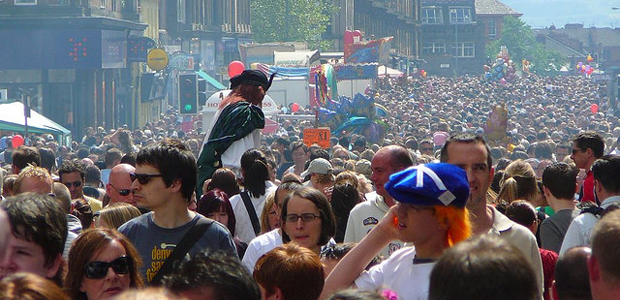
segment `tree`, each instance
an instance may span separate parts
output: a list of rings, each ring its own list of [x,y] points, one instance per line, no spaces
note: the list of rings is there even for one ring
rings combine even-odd
[[[329,41],[323,41],[321,37],[326,30],[329,23],[331,14],[336,11],[331,0],[251,0],[251,24],[254,35],[254,40],[260,43],[273,42],[307,42],[310,49],[326,49],[329,45]]]
[[[544,46],[536,41],[530,26],[526,24],[518,18],[509,16],[504,18],[502,26],[501,38],[489,43],[486,48],[486,55],[489,57],[495,57],[500,50],[501,46],[506,46],[512,60],[520,66],[522,59],[528,60],[531,64],[530,71],[542,75],[548,75],[557,71],[567,62],[566,58],[556,51],[547,50]]]

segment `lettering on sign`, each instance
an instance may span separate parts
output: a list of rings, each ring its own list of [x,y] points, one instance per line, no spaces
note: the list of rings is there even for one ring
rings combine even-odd
[[[308,147],[313,144],[317,144],[323,148],[330,148],[330,142],[331,134],[329,128],[308,128],[304,130],[304,136],[303,141]]]

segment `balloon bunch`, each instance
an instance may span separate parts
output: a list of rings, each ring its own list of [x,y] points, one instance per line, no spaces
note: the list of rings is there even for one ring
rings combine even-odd
[[[358,93],[352,99],[344,96],[339,97],[339,101],[330,101],[323,107],[318,107],[318,122],[320,126],[329,127],[332,131],[332,135],[337,136],[346,135],[354,133],[364,135],[366,139],[372,142],[376,142],[380,140],[385,133],[384,125],[379,124],[382,122],[375,120],[376,114],[376,108],[373,95],[367,96]]]
[[[583,62],[579,62],[576,66],[577,71],[581,74],[585,76],[586,75],[591,75],[595,70],[593,67],[588,64],[583,64]],[[589,57],[591,58],[590,55]]]
[[[485,80],[494,82],[498,82],[503,85],[514,80],[516,76],[515,73],[515,63],[511,60],[507,50],[505,46],[502,46],[502,48],[498,55],[496,59],[491,66],[485,65],[484,66],[485,75],[484,76]]]
[[[423,69],[422,69],[419,71],[420,77],[425,78],[427,77],[427,72]]]

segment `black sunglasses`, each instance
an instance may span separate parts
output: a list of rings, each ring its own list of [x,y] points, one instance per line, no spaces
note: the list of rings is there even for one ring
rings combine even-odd
[[[120,275],[129,273],[133,267],[133,262],[131,258],[127,256],[122,256],[111,262],[107,262],[95,261],[87,263],[85,267],[85,276],[90,279],[100,279],[104,278],[107,274],[111,266],[115,273]]]
[[[131,192],[131,190],[129,189],[120,189],[120,190],[115,187],[115,186],[110,183],[110,186],[113,187],[114,191],[115,189],[119,195],[124,196],[128,196]]]
[[[82,182],[80,181],[76,181],[72,182],[63,182],[63,184],[69,188],[71,188],[72,185],[77,188],[78,186],[79,188],[82,184]]]
[[[148,183],[151,179],[152,178],[156,177],[160,177],[163,175],[161,174],[146,174],[130,173],[130,178],[132,182],[136,180],[137,179],[139,183],[143,185]]]

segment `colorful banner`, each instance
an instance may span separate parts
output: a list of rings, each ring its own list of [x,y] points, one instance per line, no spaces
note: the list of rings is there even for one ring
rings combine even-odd
[[[378,64],[348,65],[336,65],[335,68],[336,77],[338,81],[344,80],[367,79],[372,79],[377,78],[378,70]]]
[[[389,52],[391,45],[391,41],[394,37],[385,37],[380,39],[370,41],[363,43],[345,44],[344,50],[344,60],[346,64],[363,63],[377,63],[386,64],[389,57]]]

